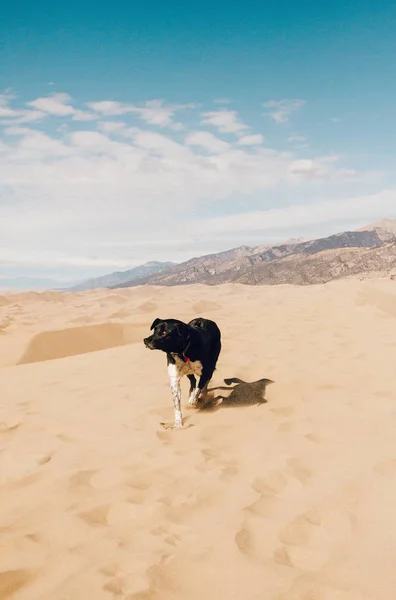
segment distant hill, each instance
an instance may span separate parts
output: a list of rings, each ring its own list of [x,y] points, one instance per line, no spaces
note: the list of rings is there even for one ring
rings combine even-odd
[[[67,291],[83,291],[101,288],[116,287],[120,286],[124,283],[133,281],[136,279],[153,275],[163,272],[176,265],[175,263],[169,262],[160,262],[152,261],[125,271],[119,271],[95,278],[85,280],[70,287]]]
[[[324,282],[343,277],[354,276],[371,276],[375,274],[387,274],[396,271],[396,221],[385,220],[365,227],[357,231],[346,231],[333,235],[308,241],[292,240],[283,244],[255,247],[244,246],[215,254],[194,258],[172,267],[165,272],[153,274],[110,287],[130,287],[140,285],[151,285],[168,286],[198,283],[212,285],[220,283],[235,282],[251,285],[288,283],[302,285]]]
[[[60,289],[73,284],[70,282],[59,281],[47,278],[19,277],[0,277],[0,291],[39,291]]]

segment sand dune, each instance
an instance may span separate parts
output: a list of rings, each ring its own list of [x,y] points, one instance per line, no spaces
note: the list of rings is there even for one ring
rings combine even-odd
[[[191,286],[180,288],[142,288],[69,294],[49,293],[3,295],[0,299],[0,532],[0,600],[179,600],[232,598],[250,600],[389,600],[395,596],[396,527],[393,516],[396,494],[396,384],[396,289],[394,281],[348,281],[310,287]],[[154,318],[174,316],[186,320],[199,315],[215,319],[223,331],[223,349],[207,401],[199,410],[184,408],[188,427],[179,432],[162,429],[159,422],[173,418],[164,355],[146,350],[141,342]],[[220,395],[224,402],[214,407],[210,400]],[[237,377],[246,383],[227,382]],[[189,386],[183,382],[184,399]]]
[[[80,327],[71,327],[58,330],[40,332],[33,337],[18,364],[24,364],[62,358],[116,347],[140,341],[146,332],[147,327],[114,323],[109,322],[100,324]]]

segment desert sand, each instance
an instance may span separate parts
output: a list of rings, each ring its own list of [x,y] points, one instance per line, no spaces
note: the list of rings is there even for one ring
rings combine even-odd
[[[190,286],[179,288],[142,288],[69,294],[50,292],[0,296],[0,600],[221,600],[392,600],[396,592],[396,282],[383,280],[359,281],[350,280],[309,287]],[[225,387],[224,378],[239,377],[250,383],[266,377],[275,382],[266,388],[267,403],[259,403],[254,387],[244,386],[215,410],[187,408],[188,380],[183,381],[185,427],[182,431],[166,430],[159,423],[172,420],[173,412],[164,354],[147,350],[142,342],[154,317],[189,319],[198,316],[215,319],[223,333],[223,348],[211,387]]]

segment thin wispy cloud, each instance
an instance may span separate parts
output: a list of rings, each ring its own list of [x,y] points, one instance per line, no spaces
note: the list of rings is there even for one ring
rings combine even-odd
[[[5,93],[0,95],[0,123],[3,119],[6,124],[8,120],[12,120],[13,123],[26,123],[39,120],[45,116],[44,113],[38,110],[20,109],[11,108],[11,104],[15,97],[13,94]]]
[[[253,146],[262,144],[265,140],[264,136],[261,134],[252,134],[248,135],[245,135],[238,140],[237,143],[238,146]]]
[[[246,212],[248,213],[212,218],[199,223],[199,227],[204,228],[214,235],[227,232],[234,235],[241,232],[255,231],[260,230],[271,233],[275,231],[280,232],[296,231],[296,228],[306,228],[310,226],[317,226],[340,221],[355,222],[359,219],[368,222],[379,213],[386,214],[396,200],[396,189],[394,190],[386,190],[373,194],[362,195],[354,198],[333,198],[317,202],[305,203],[279,208],[271,208],[267,210]],[[374,206],[378,206],[378,212],[374,211]],[[196,230],[197,226],[192,226],[192,231]]]
[[[178,129],[183,129],[182,123],[174,120],[174,116],[180,111],[183,111],[197,107],[193,103],[177,105],[166,105],[163,100],[151,100],[146,102],[143,106],[137,106],[133,104],[123,103],[115,101],[107,101],[93,102],[88,104],[89,108],[100,115],[107,117],[133,114],[146,123],[163,128]]]
[[[282,99],[280,100],[271,100],[264,103],[263,106],[269,110],[266,112],[275,123],[279,124],[284,123],[288,121],[291,114],[299,110],[305,105],[305,101],[300,99]]]
[[[291,134],[287,139],[289,142],[294,143],[302,143],[306,142],[306,137],[299,134]]]
[[[201,123],[204,125],[209,125],[215,128],[222,133],[232,133],[237,135],[241,135],[250,129],[250,128],[239,119],[237,111],[224,109],[224,110],[209,111],[202,113],[202,118]]]
[[[0,94],[0,117],[7,118],[17,117],[19,115],[18,111],[15,110],[9,106],[9,105],[13,98],[13,96],[9,94],[5,93],[4,94]]]

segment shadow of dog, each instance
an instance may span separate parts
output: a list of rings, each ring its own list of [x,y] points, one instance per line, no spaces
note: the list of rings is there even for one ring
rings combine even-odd
[[[207,389],[207,393],[200,401],[199,410],[216,410],[221,407],[239,407],[255,405],[258,406],[267,403],[265,396],[267,386],[275,382],[269,379],[265,378],[252,382],[247,382],[236,377],[224,379],[224,383],[229,387],[220,386]],[[216,391],[224,391],[231,392],[227,395],[220,394],[214,395]]]

